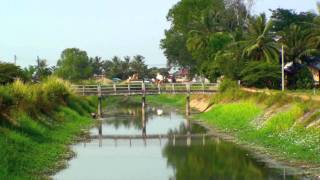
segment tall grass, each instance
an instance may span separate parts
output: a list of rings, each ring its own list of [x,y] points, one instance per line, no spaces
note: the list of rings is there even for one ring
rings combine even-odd
[[[57,162],[63,159],[69,150],[67,145],[71,143],[76,135],[80,134],[82,129],[88,126],[92,123],[89,112],[95,112],[96,98],[82,98],[73,94],[68,83],[55,77],[51,77],[39,84],[26,84],[18,80],[10,85],[0,87],[0,105],[1,109],[0,114],[0,179],[43,179],[47,175],[53,172],[57,167]]]

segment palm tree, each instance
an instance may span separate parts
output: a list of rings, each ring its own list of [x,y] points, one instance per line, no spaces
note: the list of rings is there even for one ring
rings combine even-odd
[[[320,16],[316,16],[313,21],[313,23],[309,26],[311,27],[310,30],[311,31],[310,34],[310,40],[313,46],[314,46],[319,49],[320,47]],[[320,13],[320,2],[317,3],[318,13]]]
[[[248,32],[246,40],[240,43],[244,45],[245,49],[244,47],[243,55],[249,57],[250,59],[257,60],[265,60],[268,62],[277,61],[279,58],[279,49],[277,44],[275,40],[275,35],[271,30],[273,25],[272,21],[267,21],[265,14],[261,14],[260,16],[250,18],[248,28]]]
[[[308,56],[310,56],[319,53],[319,51],[316,47],[313,40],[314,36],[312,36],[312,33],[308,30],[303,30],[299,25],[293,24],[288,27],[287,29],[282,32],[279,33],[281,37],[280,42],[284,44],[286,58],[287,62],[292,62],[295,64],[299,64],[303,63],[303,59]]]

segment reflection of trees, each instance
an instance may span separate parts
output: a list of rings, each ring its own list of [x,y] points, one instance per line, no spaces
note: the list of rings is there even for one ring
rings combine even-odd
[[[142,121],[142,111],[141,107],[134,106],[130,106],[128,107],[120,108],[114,109],[116,108],[112,108],[109,112],[105,114],[105,118],[106,117],[112,118],[105,122],[105,124],[112,126],[116,129],[119,129],[119,127],[132,128],[139,129],[137,130],[142,130],[143,126]],[[145,120],[147,123],[149,119],[153,119],[154,116],[157,116],[156,111],[156,109],[152,108],[146,108],[145,116]],[[164,115],[168,115],[168,111],[167,113],[165,110]]]
[[[110,114],[109,114],[106,116],[112,117],[113,120],[108,120],[104,123],[110,126],[112,126],[116,129],[118,129],[120,127],[132,128],[132,127],[136,129],[142,129],[142,125],[141,120],[142,116],[142,112],[141,108],[122,108],[115,110],[114,113]]]
[[[188,130],[189,130],[187,126],[184,124],[180,124],[179,128],[175,129],[172,130],[172,129],[167,133],[171,134],[187,134]],[[197,124],[191,124],[191,131],[189,131],[193,134],[199,134],[207,132],[205,131],[207,130],[203,127]]]
[[[280,176],[273,172],[267,172],[271,170],[266,168],[261,164],[255,162],[246,156],[246,152],[229,143],[222,142],[218,144],[212,142],[204,146],[193,146],[189,147],[183,146],[173,146],[169,145],[170,141],[163,149],[163,156],[167,158],[167,164],[175,169],[175,179],[180,180],[189,180],[199,179],[203,180],[222,179],[252,179],[256,180],[263,179],[281,179],[281,174]]]

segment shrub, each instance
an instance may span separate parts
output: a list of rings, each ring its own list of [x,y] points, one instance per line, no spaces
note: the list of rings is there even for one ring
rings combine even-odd
[[[0,84],[6,84],[14,82],[15,79],[18,78],[25,79],[24,76],[22,69],[20,67],[13,64],[7,63],[1,63],[0,61]]]
[[[50,102],[56,102],[57,100],[57,103],[65,102],[67,98],[71,93],[71,89],[69,88],[69,84],[61,79],[54,77],[50,77],[45,81],[43,82],[42,87],[46,97]]]
[[[242,78],[243,84],[250,87],[265,88],[269,88],[276,89],[280,87],[281,81],[281,69],[278,64],[276,64],[265,62],[251,62],[242,70],[241,74],[240,74]]]
[[[222,92],[231,91],[238,90],[239,88],[239,86],[236,81],[226,78],[224,79],[223,79],[219,86],[219,91]]]
[[[304,66],[300,68],[300,70],[293,75],[288,77],[288,88],[291,89],[309,89],[313,88],[314,84],[314,81],[313,76],[308,67]]]
[[[60,79],[53,77],[51,77],[42,83],[38,84],[28,84],[24,83],[20,80],[16,80],[15,82],[11,84],[0,88],[0,106],[1,110],[0,114],[0,118],[8,120],[10,110],[19,110],[23,112],[27,112],[27,114],[33,117],[41,113],[50,113],[56,106],[67,103],[67,99],[71,93],[68,83]],[[16,108],[12,108],[13,105]]]
[[[8,116],[10,108],[12,108],[13,105],[14,107],[15,101],[15,100],[10,94],[9,88],[8,88],[4,86],[0,87],[0,123],[2,119],[3,120],[9,120],[9,116]]]

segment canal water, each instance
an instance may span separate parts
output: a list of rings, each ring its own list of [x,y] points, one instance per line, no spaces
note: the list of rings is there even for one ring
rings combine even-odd
[[[99,180],[101,179],[112,180],[211,180],[215,179],[248,180],[273,179],[278,180],[303,179],[293,170],[277,166],[271,166],[253,157],[251,153],[234,144],[226,142],[217,138],[211,138],[207,137],[204,142],[204,138],[194,138],[190,140],[182,139],[170,140],[162,138],[154,139],[128,139],[118,140],[112,139],[94,140],[77,144],[72,147],[77,156],[68,162],[68,167],[55,175],[52,179],[63,180]],[[98,123],[95,127],[90,130],[90,135],[139,135],[172,134],[200,134],[205,133],[205,129],[197,124],[193,124],[182,115],[173,110],[159,107],[149,107],[142,111],[140,106],[134,107],[116,108],[105,114],[105,119]]]

